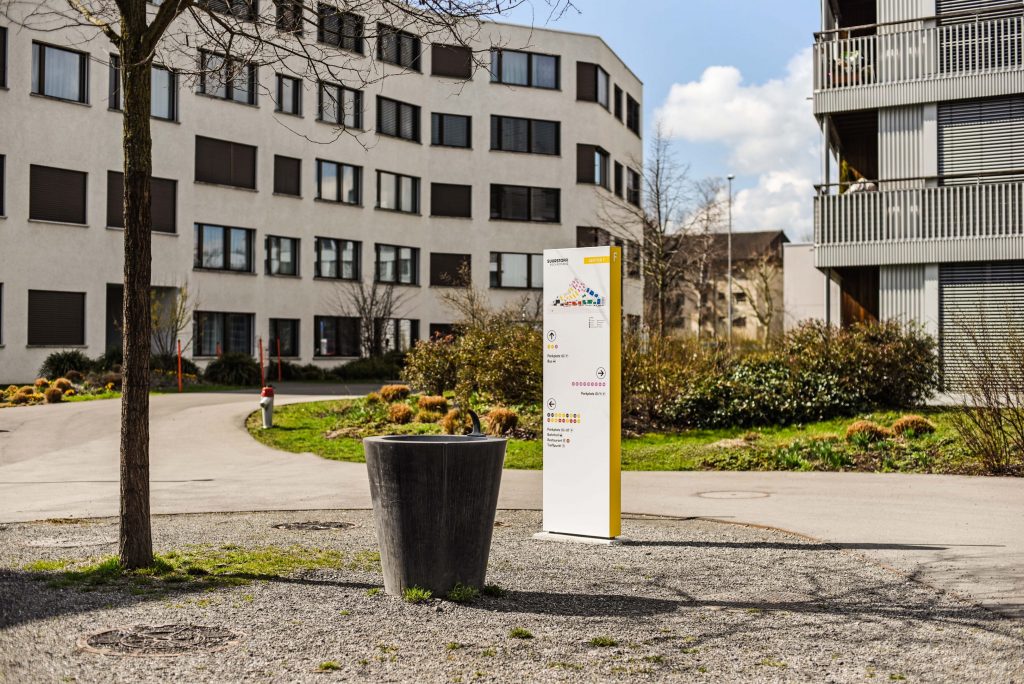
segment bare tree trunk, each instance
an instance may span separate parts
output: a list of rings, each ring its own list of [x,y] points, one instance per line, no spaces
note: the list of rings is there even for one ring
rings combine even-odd
[[[121,493],[119,554],[122,565],[128,569],[150,566],[153,560],[150,515],[149,469],[149,375],[151,332],[150,297],[151,275],[151,208],[150,204],[151,160],[150,100],[151,96],[151,56],[142,47],[146,24],[146,3],[142,0],[122,3],[121,33],[122,39],[120,48],[122,77],[124,180],[124,257],[122,417],[120,443],[120,479]]]

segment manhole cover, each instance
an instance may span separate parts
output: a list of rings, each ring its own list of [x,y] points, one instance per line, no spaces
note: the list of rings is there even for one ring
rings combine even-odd
[[[137,625],[132,627],[106,630],[84,635],[78,639],[78,647],[88,652],[106,655],[142,656],[176,656],[199,651],[209,652],[221,650],[237,643],[240,635],[227,629],[213,626],[171,624],[158,626]]]
[[[277,524],[273,526],[274,529],[295,530],[316,530],[345,529],[355,527],[354,523],[339,521],[305,521],[303,522],[293,522]]]
[[[24,542],[25,546],[36,547],[59,548],[76,548],[117,544],[117,540],[108,538],[92,537],[66,537],[62,538],[54,537],[45,537]]]
[[[698,493],[697,496],[704,498],[719,499],[745,499],[764,498],[770,496],[768,492],[748,491],[710,491]]]

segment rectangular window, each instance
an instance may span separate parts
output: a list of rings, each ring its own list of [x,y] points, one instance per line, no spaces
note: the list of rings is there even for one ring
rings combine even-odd
[[[270,318],[269,323],[269,348],[271,357],[294,358],[300,356],[299,332],[300,324],[300,319],[290,319]],[[273,370],[273,360],[270,366]]]
[[[461,115],[434,113],[431,115],[432,131],[431,144],[437,146],[445,146],[465,148],[471,148],[471,117]]]
[[[256,169],[257,147],[249,145],[199,136],[195,137],[195,181],[204,182],[250,189],[256,189]]]
[[[266,255],[265,272],[269,275],[298,276],[299,272],[300,239],[276,236],[266,236]]]
[[[430,253],[430,285],[445,287],[468,287],[471,283],[471,255],[467,254],[437,253]]]
[[[609,75],[603,68],[596,64],[584,62],[577,62],[577,100],[596,102],[607,109],[609,108]]]
[[[623,175],[624,169],[622,164],[616,161],[614,164],[614,192],[617,197],[623,197],[624,191],[624,180]]]
[[[40,43],[32,42],[32,93],[65,100],[83,103],[88,102],[88,58],[86,54]]]
[[[315,343],[314,356],[319,357],[360,357],[360,319],[355,317],[340,317],[314,316]]]
[[[315,277],[348,280],[358,280],[360,276],[360,263],[361,243],[355,241],[339,239],[317,237],[315,244],[316,259],[315,266]]]
[[[348,12],[342,12],[334,5],[322,3],[318,5],[318,24],[317,40],[331,46],[364,54],[364,21],[362,17],[356,14]]]
[[[160,119],[173,121],[177,120],[177,74],[166,67],[153,65],[151,69],[151,117]],[[111,54],[109,65],[109,85],[108,104],[109,108],[118,111],[122,111],[121,94],[121,79],[120,56]]]
[[[287,114],[298,116],[302,116],[302,81],[298,78],[277,74],[276,93],[276,102],[275,111]]]
[[[416,285],[419,281],[419,270],[418,265],[419,249],[392,245],[377,244],[375,248],[376,252],[375,267],[375,278],[377,282],[410,285]]]
[[[431,45],[431,75],[467,80],[472,77],[473,56],[470,48],[456,45],[446,45],[435,43]]]
[[[53,346],[85,346],[85,293],[79,292],[28,290],[28,322],[27,345],[32,346],[42,345]]]
[[[560,85],[559,69],[560,61],[559,56],[493,48],[491,52],[491,82],[513,85],[551,89],[558,89]]]
[[[556,223],[560,221],[560,190],[556,188],[542,188],[522,186],[491,184],[491,219]]]
[[[199,0],[197,4],[211,11],[232,16],[238,19],[249,21],[255,21],[258,16],[258,0]]]
[[[5,191],[5,183],[6,159],[5,155],[0,155],[0,216],[6,216],[5,198],[6,200]]]
[[[211,52],[200,50],[200,68],[198,92],[205,95],[251,105],[256,105],[257,79],[257,66],[253,63]]]
[[[627,240],[625,247],[625,261],[627,277],[634,278],[639,278],[641,274],[642,259],[641,255],[639,242],[634,240]]]
[[[402,138],[411,141],[420,142],[420,107],[406,103],[379,96],[377,96],[377,129],[379,134]]]
[[[253,243],[255,231],[250,229],[196,223],[194,234],[194,269],[218,270],[253,273]]]
[[[619,121],[623,121],[623,91],[617,84],[614,88],[614,115]]]
[[[0,27],[0,87],[7,87],[7,27]]]
[[[577,144],[577,183],[591,183],[605,188],[609,188],[609,164],[610,158],[608,153],[600,147],[593,145]]]
[[[626,103],[626,122],[627,128],[639,136],[640,134],[640,103],[627,94]]]
[[[378,24],[377,57],[381,61],[420,71],[420,41],[418,37],[412,34],[384,24]]]
[[[419,338],[419,319],[382,319],[378,318],[374,321],[378,331],[380,351],[384,352],[393,351],[408,351]]]
[[[640,206],[641,182],[640,175],[636,171],[627,168],[627,180],[626,197],[627,201],[636,206]]]
[[[491,115],[491,150],[554,155],[560,154],[560,122],[541,120]]]
[[[317,198],[326,201],[355,205],[361,204],[362,167],[341,163],[323,160],[317,160]]]
[[[490,252],[490,287],[497,288],[538,289],[543,288],[543,254],[536,254]]]
[[[431,216],[471,218],[472,186],[436,183],[431,183],[431,205],[430,212]]]
[[[301,167],[302,163],[300,159],[283,156],[275,154],[274,161],[274,193],[298,197],[301,196]]]
[[[30,188],[29,219],[79,224],[86,224],[86,200],[87,174],[83,172],[36,165],[30,165]]]
[[[196,356],[211,357],[226,353],[239,353],[252,355],[253,349],[253,323],[254,315],[249,313],[196,311],[194,315],[194,352]]]
[[[318,104],[318,120],[344,126],[346,128],[362,129],[363,125],[363,113],[362,92],[335,84],[321,82],[319,87]]]
[[[276,12],[276,26],[279,32],[299,35],[303,33],[303,0],[275,0]]]
[[[576,232],[576,247],[588,247],[607,246],[611,244],[611,240],[609,232],[599,227],[592,227],[578,226]]]
[[[156,232],[171,233],[176,233],[176,180],[152,177],[150,185],[150,197],[152,230]],[[123,172],[108,171],[107,178],[107,216],[106,223],[107,227],[123,228]]]
[[[420,178],[381,171],[377,171],[377,208],[409,213],[419,213]]]

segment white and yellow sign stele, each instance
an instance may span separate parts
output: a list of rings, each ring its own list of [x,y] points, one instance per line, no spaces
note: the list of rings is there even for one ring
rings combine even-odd
[[[544,251],[543,292],[544,299],[543,442],[543,529],[548,533],[610,539],[620,536],[621,520],[620,454],[621,254],[620,247],[595,247]]]

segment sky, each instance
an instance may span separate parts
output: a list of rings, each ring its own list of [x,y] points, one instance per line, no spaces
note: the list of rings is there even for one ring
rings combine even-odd
[[[811,239],[813,186],[820,174],[820,134],[811,111],[811,71],[810,48],[819,20],[816,0],[578,0],[557,20],[549,21],[551,0],[530,0],[506,15],[506,21],[599,35],[643,81],[645,141],[650,141],[653,124],[659,117],[673,142],[677,159],[689,165],[691,178],[734,174],[734,230],[784,229],[793,241]]]

